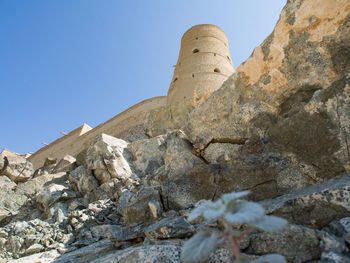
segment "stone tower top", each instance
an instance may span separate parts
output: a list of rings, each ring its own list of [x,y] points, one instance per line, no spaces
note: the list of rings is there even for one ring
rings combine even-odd
[[[168,91],[168,104],[188,98],[193,98],[194,104],[198,104],[209,96],[214,91],[218,89],[222,84],[234,71],[230,55],[227,38],[223,30],[214,25],[206,24],[203,24],[194,26],[184,33],[182,38],[178,61],[175,67],[173,78]]]

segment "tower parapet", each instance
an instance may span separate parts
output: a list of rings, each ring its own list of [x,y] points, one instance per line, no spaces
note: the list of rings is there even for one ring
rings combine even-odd
[[[203,24],[194,26],[185,32],[182,38],[178,61],[175,67],[174,74],[168,92],[168,98],[167,103],[172,104],[177,101],[189,98],[193,98],[195,104],[208,96],[214,91],[218,89],[222,84],[234,71],[230,55],[227,38],[223,30],[214,25],[206,24]]]

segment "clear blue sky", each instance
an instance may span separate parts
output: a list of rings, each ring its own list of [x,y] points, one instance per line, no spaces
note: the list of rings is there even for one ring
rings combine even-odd
[[[0,150],[6,148],[20,153],[33,152],[44,146],[40,142],[49,143],[62,136],[59,132],[63,131],[67,133],[85,123],[94,127],[140,101],[156,96],[166,95],[177,59],[183,33],[193,25],[206,23],[218,25],[226,32],[229,41],[232,60],[236,68],[249,57],[255,46],[259,45],[272,31],[279,17],[280,12],[286,1],[276,0],[175,0],[121,0],[0,0],[0,71],[1,111]]]

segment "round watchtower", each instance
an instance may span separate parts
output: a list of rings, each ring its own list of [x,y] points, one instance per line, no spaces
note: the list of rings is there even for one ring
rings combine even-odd
[[[206,24],[202,24],[191,27],[183,36],[181,42],[181,46],[177,63],[175,67],[173,78],[168,91],[168,104],[188,98],[193,98],[194,104],[198,104],[205,99],[214,91],[218,89],[222,84],[234,71],[230,55],[227,38],[223,30],[214,25]]]

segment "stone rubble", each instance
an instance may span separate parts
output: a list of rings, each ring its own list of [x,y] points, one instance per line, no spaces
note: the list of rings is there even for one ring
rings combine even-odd
[[[350,24],[350,1],[306,0],[292,0],[287,3],[273,32],[219,89],[195,108],[188,100],[150,112],[145,121],[145,133],[128,142],[102,133],[94,142],[75,157],[67,156],[59,160],[48,157],[43,166],[34,171],[33,165],[22,156],[6,150],[0,156],[0,262],[56,262],[143,262],[183,262],[181,251],[183,243],[199,229],[206,227],[221,229],[216,221],[208,225],[200,219],[190,223],[187,218],[193,208],[205,200],[215,200],[224,193],[250,190],[249,200],[261,202],[267,213],[282,217],[289,221],[288,227],[278,232],[267,233],[254,230],[241,242],[241,251],[251,260],[270,253],[280,253],[290,262],[349,262],[350,232],[350,63]],[[208,262],[231,262],[230,253],[220,246],[211,256]]]

